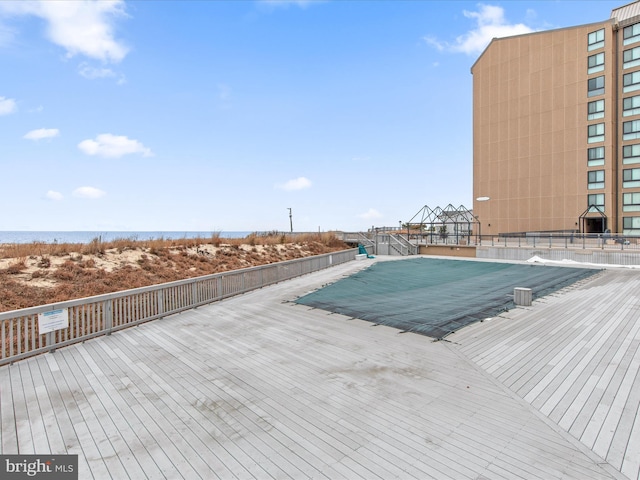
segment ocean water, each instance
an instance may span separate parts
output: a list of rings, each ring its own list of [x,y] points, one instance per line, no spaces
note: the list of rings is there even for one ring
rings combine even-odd
[[[104,242],[119,239],[142,240],[165,239],[200,238],[210,238],[216,235],[222,238],[244,238],[253,232],[246,231],[221,232],[203,231],[199,232],[191,231],[89,231],[0,231],[0,244],[7,243],[81,243],[85,244],[97,239]]]

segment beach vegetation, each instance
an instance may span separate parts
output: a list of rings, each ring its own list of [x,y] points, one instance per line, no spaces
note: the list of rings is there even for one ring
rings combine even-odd
[[[204,238],[167,239],[140,240],[136,238],[124,238],[106,241],[97,236],[87,244],[34,242],[25,244],[0,244],[0,312],[113,292],[216,273],[283,261],[350,248],[333,233],[308,233],[292,234],[273,231],[263,233],[255,232],[244,238],[224,238],[217,234]]]

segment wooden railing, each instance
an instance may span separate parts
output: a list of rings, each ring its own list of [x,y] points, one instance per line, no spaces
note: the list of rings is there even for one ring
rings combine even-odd
[[[348,250],[204,276],[157,285],[40,306],[0,313],[0,365],[11,363],[29,356],[49,351],[122,329],[263,287],[350,261],[355,259],[358,249]],[[68,323],[67,327],[44,333],[39,330],[39,321],[44,315],[61,312]]]

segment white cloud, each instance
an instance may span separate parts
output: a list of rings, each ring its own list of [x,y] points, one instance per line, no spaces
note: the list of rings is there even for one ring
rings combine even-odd
[[[499,38],[529,33],[535,30],[521,23],[515,24],[510,24],[506,21],[503,8],[498,6],[486,5],[479,4],[479,12],[463,11],[464,16],[476,20],[476,28],[456,38],[453,44],[446,42],[440,41],[432,37],[423,37],[426,42],[441,51],[446,51],[459,52],[469,54],[478,54],[483,51],[493,38]],[[528,12],[528,16],[531,17],[531,12]]]
[[[46,197],[52,200],[57,201],[61,200],[63,199],[63,195],[59,192],[51,190],[50,190],[46,193]]]
[[[283,184],[275,186],[277,188],[282,189],[287,191],[300,190],[310,188],[312,184],[310,180],[305,177],[300,177],[290,180]]]
[[[126,17],[124,0],[60,0],[56,1],[46,0],[25,0],[14,2],[0,2],[0,14],[7,16],[32,15],[43,19],[46,23],[46,35],[49,40],[65,49],[69,58],[79,54],[106,62],[119,62],[127,55],[128,49],[122,42],[114,38],[114,25],[116,19]]]
[[[365,219],[374,219],[381,218],[383,215],[375,209],[371,208],[366,212],[364,213],[359,215],[360,218]]]
[[[153,156],[152,151],[137,140],[130,139],[125,136],[118,136],[110,134],[99,134],[95,140],[88,139],[83,141],[78,144],[78,148],[86,154],[91,155],[97,155],[109,158],[118,158],[124,155],[130,154],[139,153],[146,157]]]
[[[37,141],[42,139],[55,137],[59,135],[59,129],[48,129],[42,128],[40,129],[32,130],[23,136],[24,139],[33,140]]]
[[[15,112],[17,109],[17,105],[15,101],[15,100],[3,97],[0,97],[0,115],[6,115]]]
[[[86,186],[77,188],[73,192],[74,197],[85,198],[96,199],[106,195],[106,192],[94,187]]]
[[[83,61],[78,67],[78,73],[85,78],[92,80],[94,79],[109,78],[117,78],[117,84],[121,85],[127,82],[124,75],[120,74],[109,68],[99,67],[101,68],[94,67]]]

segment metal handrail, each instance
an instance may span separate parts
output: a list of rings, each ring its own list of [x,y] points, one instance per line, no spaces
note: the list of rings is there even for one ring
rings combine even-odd
[[[582,249],[619,250],[623,251],[630,250],[640,250],[640,236],[611,233],[591,234],[552,232],[528,232],[526,233],[490,235],[482,235],[477,241],[479,245],[484,245],[510,247],[556,248],[575,249]]]
[[[337,252],[214,274],[156,285],[22,309],[0,313],[0,366],[37,354],[52,351],[58,348],[123,329],[246,292],[354,260],[359,249],[351,249]],[[68,327],[43,334],[39,333],[39,315],[64,309],[68,315]]]
[[[391,238],[403,245],[407,252],[407,255],[416,255],[418,251],[418,246],[406,238],[401,234],[392,234]]]

